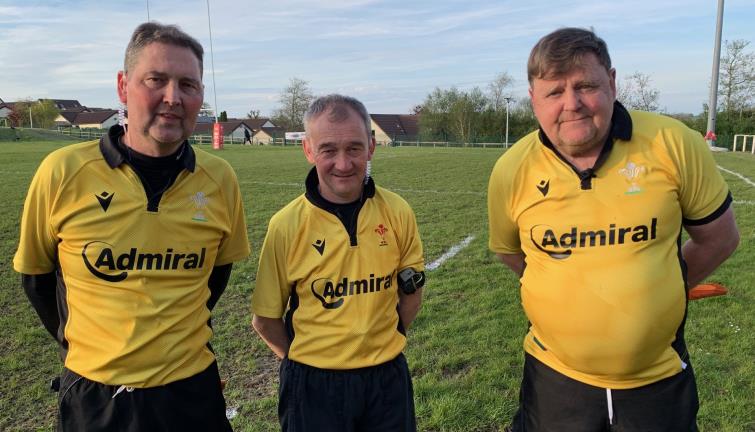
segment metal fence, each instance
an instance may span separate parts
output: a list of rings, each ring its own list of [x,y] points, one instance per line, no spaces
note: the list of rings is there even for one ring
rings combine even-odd
[[[513,143],[483,142],[468,143],[464,142],[442,141],[393,141],[392,143],[388,143],[388,145],[396,147],[433,147],[431,148],[442,147],[469,148],[508,148]]]

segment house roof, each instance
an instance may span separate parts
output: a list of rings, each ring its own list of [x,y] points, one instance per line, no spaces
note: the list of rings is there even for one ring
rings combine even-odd
[[[61,110],[65,110],[77,108],[82,108],[82,105],[76,100],[51,99],[50,100],[54,103],[57,108]],[[40,102],[47,99],[39,99]]]
[[[99,124],[103,123],[109,119],[113,116],[118,114],[118,111],[112,110],[102,110],[104,111],[88,112],[80,112],[71,123],[76,125],[87,124]],[[64,117],[68,118],[64,114]]]
[[[248,127],[256,132],[264,128],[262,126],[268,122],[273,123],[269,118],[254,118],[250,119],[248,118],[242,120]]]
[[[223,126],[224,134],[226,135],[231,133],[239,127],[245,122],[239,119],[234,119],[227,122],[218,122]],[[214,123],[200,123],[198,122],[195,127],[194,134],[207,135],[212,135],[213,131]],[[244,125],[248,128],[250,126]]]
[[[388,114],[371,114],[371,118],[380,128],[387,135],[391,137],[398,136],[413,136],[418,135],[419,131],[418,124],[418,115]]]

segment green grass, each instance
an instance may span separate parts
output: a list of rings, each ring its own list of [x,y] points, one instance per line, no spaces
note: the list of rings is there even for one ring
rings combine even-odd
[[[410,331],[407,355],[413,375],[419,428],[423,431],[497,431],[506,427],[516,407],[523,356],[521,342],[527,323],[520,305],[517,280],[487,251],[487,222],[485,196],[487,179],[501,149],[378,148],[372,170],[379,184],[399,192],[415,209],[428,263],[469,235],[476,236],[469,246],[429,275],[423,309]],[[230,285],[217,307],[213,321],[216,332],[213,341],[224,377],[230,380],[225,394],[229,405],[239,411],[232,424],[239,431],[278,431],[276,412],[277,362],[251,329],[249,300],[254,286],[258,254],[270,216],[303,190],[302,183],[308,167],[299,148],[228,147],[218,154],[230,161],[237,172],[243,192],[253,256],[235,266]],[[701,403],[699,422],[702,431],[755,431],[755,367],[751,357],[755,354],[753,268],[755,264],[755,188],[735,176],[724,173],[736,200],[743,202],[735,205],[742,241],[737,253],[711,278],[727,285],[732,290],[728,296],[690,303],[687,338],[698,380]],[[10,262],[17,246],[18,221],[27,186],[41,158],[64,143],[31,141],[9,142],[0,135],[0,190],[5,204],[0,211],[0,321],[2,327],[0,373],[5,382],[0,395],[0,430],[51,430],[54,426],[56,395],[46,390],[47,381],[61,368],[54,346],[28,304]],[[748,154],[716,154],[718,164],[755,180],[755,157]]]

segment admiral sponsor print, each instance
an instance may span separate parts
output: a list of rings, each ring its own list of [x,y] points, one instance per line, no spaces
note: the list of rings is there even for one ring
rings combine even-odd
[[[589,230],[583,230],[575,226],[563,233],[559,233],[551,227],[543,224],[535,225],[530,229],[531,240],[537,249],[547,254],[551,257],[559,260],[568,258],[572,253],[572,249],[605,246],[622,245],[626,243],[641,243],[656,239],[658,219],[653,217],[648,225],[643,225],[619,227],[611,223],[607,229]]]
[[[114,252],[114,245],[101,241],[92,241],[84,245],[81,254],[86,268],[97,278],[110,282],[119,282],[127,279],[129,271],[138,270],[187,270],[203,268],[207,249],[203,247],[200,251],[185,253],[175,252],[173,248],[168,248],[163,252],[142,252],[133,247],[122,253]]]
[[[325,309],[335,309],[342,306],[346,297],[350,296],[376,293],[390,289],[395,272],[382,277],[370,274],[368,278],[360,279],[350,279],[347,277],[338,278],[335,282],[326,278],[320,278],[316,279],[311,283],[310,288],[313,294],[322,304]]]

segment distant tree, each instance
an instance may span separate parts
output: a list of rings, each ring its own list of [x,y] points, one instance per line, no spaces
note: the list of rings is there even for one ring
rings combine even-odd
[[[52,100],[44,99],[44,100],[31,104],[31,110],[35,128],[49,128],[53,127],[55,123],[55,119],[59,115],[59,111]]]
[[[510,96],[510,88],[515,80],[505,71],[496,76],[496,77],[492,82],[488,84],[488,88],[489,92],[488,96],[491,108],[495,111],[498,112],[505,110],[506,104],[506,98]]]
[[[744,40],[735,40],[725,42],[725,52],[721,59],[720,66],[719,94],[722,98],[721,106],[724,111],[741,111],[750,106],[755,96],[755,53],[745,51],[751,42]]]
[[[424,107],[420,104],[419,104],[412,106],[410,114],[417,115],[418,115],[422,112],[423,108]]]
[[[250,119],[256,119],[260,118],[261,111],[252,109],[247,114],[247,118]]]
[[[33,113],[31,109],[35,102],[28,98],[22,100],[16,101],[13,106],[13,112],[15,113],[15,117],[18,119],[15,127],[31,127],[33,120]]]
[[[617,83],[617,99],[625,106],[630,109],[655,112],[659,110],[659,103],[660,91],[651,86],[651,79],[649,75],[637,71],[632,74],[625,77],[625,79]]]
[[[303,118],[305,113],[313,99],[313,95],[310,89],[307,81],[294,77],[290,79],[289,83],[281,92],[279,98],[279,107],[274,111],[273,118],[273,123],[289,131],[304,131]]]
[[[10,126],[13,127],[22,127],[23,123],[23,118],[19,112],[17,111],[15,107],[11,111],[7,116],[8,121],[10,122]]]
[[[421,133],[426,137],[448,140],[454,138],[463,143],[471,143],[475,136],[479,135],[482,116],[488,101],[480,89],[476,87],[469,91],[462,91],[452,86],[452,89],[444,90],[437,88],[425,99],[420,120]]]
[[[219,114],[218,121],[221,122],[227,122],[228,120],[227,112],[225,111],[221,111],[220,116]]]
[[[203,102],[203,103],[200,110],[200,116],[212,117],[216,117],[214,111],[212,107],[209,103],[205,102]]]

